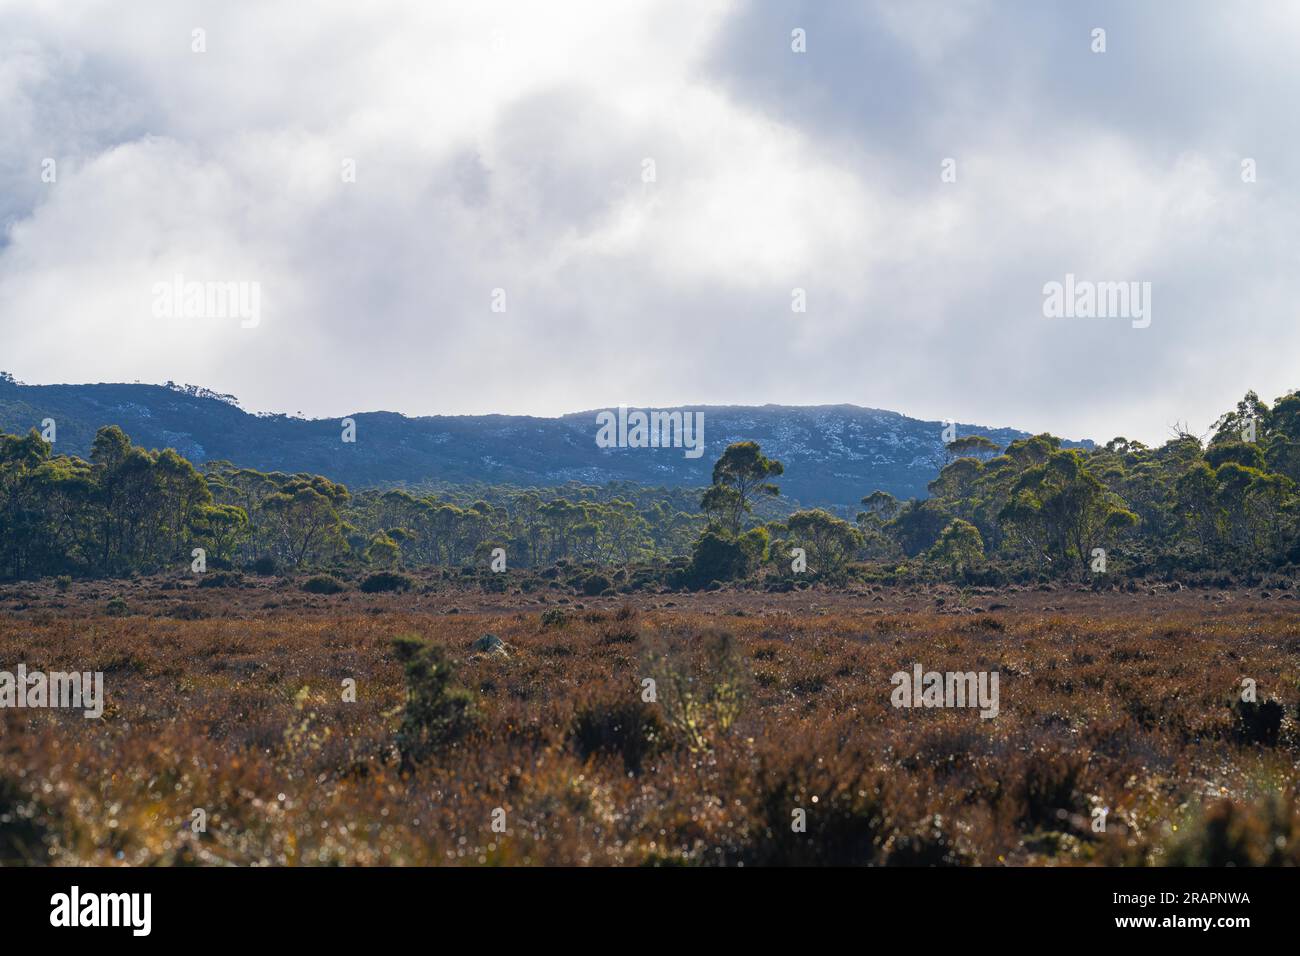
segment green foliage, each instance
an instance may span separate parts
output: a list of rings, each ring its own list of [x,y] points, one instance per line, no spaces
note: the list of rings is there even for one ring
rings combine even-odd
[[[748,561],[744,548],[736,539],[714,531],[705,531],[697,541],[685,576],[687,584],[692,587],[701,587],[713,581],[730,581],[744,576],[747,570]]]
[[[756,497],[776,498],[780,488],[766,479],[781,475],[784,470],[782,463],[765,457],[756,441],[730,444],[714,465],[712,483],[702,496],[700,506],[709,523],[692,547],[691,560],[681,579],[687,586],[696,588],[744,577],[759,567],[768,558],[771,539],[770,530],[760,526],[742,530],[744,519],[752,513]]]
[[[746,531],[738,537],[737,542],[745,556],[746,572],[749,573],[768,560],[771,541],[771,533],[766,527],[757,526]]]
[[[1259,471],[1265,467],[1265,457],[1257,444],[1248,444],[1242,441],[1230,440],[1210,447],[1205,454],[1205,462],[1214,470],[1227,463],[1233,463],[1245,468]]]
[[[809,572],[833,579],[842,576],[854,552],[863,544],[863,536],[855,527],[821,509],[794,512],[786,521],[789,537],[787,543],[805,548],[807,554]]]
[[[862,499],[861,503],[865,509],[865,513],[883,522],[889,521],[896,517],[901,507],[900,502],[891,494],[882,490],[877,490]]]
[[[400,563],[401,550],[396,540],[388,534],[380,532],[373,536],[365,552],[366,559],[373,566],[390,569],[394,568]]]
[[[269,527],[270,534],[279,554],[294,566],[302,566],[321,551],[340,552],[346,547],[342,536],[343,524],[338,510],[351,498],[347,488],[323,477],[301,475],[292,478],[262,500],[261,509]]]
[[[714,632],[695,641],[696,646],[690,647],[664,642],[648,642],[645,651],[647,669],[655,682],[657,702],[661,708],[667,724],[680,744],[692,753],[711,749],[719,737],[728,735],[737,720],[749,695],[751,678],[733,637],[726,632]]]
[[[954,519],[944,530],[927,556],[929,560],[947,567],[954,575],[978,565],[983,559],[984,555],[983,541],[978,529],[972,524],[962,519]]]
[[[377,567],[411,566],[486,567],[496,546],[506,549],[511,569],[542,566],[561,560],[602,565],[635,563],[686,552],[704,520],[694,512],[694,494],[683,489],[648,489],[618,483],[599,488],[571,483],[561,488],[546,490],[477,486],[444,489],[438,495],[400,490],[365,489],[354,494],[340,509],[339,543],[322,542],[309,559],[311,563],[364,559]],[[284,551],[270,533],[258,502],[283,476],[266,476],[218,464],[213,475],[222,487],[215,494],[251,508],[256,529],[251,548]]]
[[[1118,436],[1099,449],[1061,449],[1059,440],[1047,434],[1014,441],[996,456],[980,442],[960,438],[949,446],[950,459],[930,485],[931,499],[900,504],[881,491],[865,498],[857,523],[864,536],[864,556],[888,558],[893,547],[908,556],[925,555],[951,573],[970,573],[949,532],[959,520],[977,531],[986,561],[1005,567],[1036,567],[1058,574],[1090,574],[1096,549],[1106,551],[1110,570],[1119,565],[1260,570],[1300,561],[1300,503],[1295,484],[1300,478],[1300,396],[1288,393],[1269,407],[1251,392],[1218,422],[1209,446],[1184,432],[1157,449]],[[974,538],[962,530],[970,545],[965,558],[975,557]]]
[[[120,428],[106,427],[96,435],[90,462],[64,456],[53,456],[51,446],[33,430],[25,437],[0,435],[0,576],[20,578],[65,573],[123,573],[188,563],[189,548],[208,543],[203,513],[213,500],[204,478],[185,460],[170,449],[155,453],[134,447]]]
[[[895,556],[898,550],[898,544],[886,531],[887,525],[897,517],[903,505],[893,495],[878,489],[861,500],[864,510],[856,515],[856,522],[862,537],[862,555],[867,558],[885,559]]]
[[[730,444],[715,464],[712,475],[712,487],[705,492],[701,507],[732,535],[739,535],[743,519],[752,512],[754,497],[760,495],[774,497],[779,495],[779,488],[768,479],[782,475],[785,469],[781,462],[769,459],[763,454],[757,442],[748,441]]]
[[[909,501],[900,508],[895,517],[884,526],[886,532],[909,558],[919,555],[931,548],[951,519],[944,506],[943,499],[928,499],[923,501]]]
[[[473,694],[454,685],[454,670],[443,648],[415,637],[403,636],[393,640],[393,647],[399,661],[403,663],[407,689],[406,699],[396,737],[396,746],[401,759],[401,769],[405,773],[432,754],[450,747],[463,738],[477,723],[477,714]]]
[[[1110,493],[1086,466],[1083,454],[1077,450],[1053,451],[1046,459],[1023,472],[1013,486],[1011,499],[1000,512],[1000,517],[1019,533],[1021,538],[1036,554],[1064,569],[1073,563],[1086,570],[1093,549],[1109,543],[1118,532],[1137,524],[1137,516],[1123,508],[1116,495]]]
[[[206,548],[210,567],[241,566],[266,576],[287,568],[367,563],[381,570],[400,564],[458,566],[485,564],[491,547],[505,547],[512,568],[541,566],[563,559],[600,565],[646,562],[688,553],[706,519],[696,512],[698,491],[644,488],[622,481],[598,487],[573,483],[545,490],[481,486],[443,488],[438,494],[368,488],[354,496],[347,488],[319,476],[260,472],[215,460],[202,475],[173,451],[153,452],[134,447],[120,428],[110,427],[96,436],[90,461],[56,455],[34,430],[25,436],[0,435],[0,579],[55,575],[106,575],[188,569],[193,547]]]
[[[1000,446],[985,436],[979,435],[971,435],[958,438],[944,446],[950,458],[957,459],[968,457],[984,460],[996,456],[1000,450]]]

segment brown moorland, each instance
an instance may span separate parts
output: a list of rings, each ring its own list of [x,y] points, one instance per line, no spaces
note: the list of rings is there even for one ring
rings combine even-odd
[[[99,720],[64,710],[0,710],[0,862],[46,864],[1016,865],[1293,864],[1300,862],[1299,774],[1300,626],[1290,595],[1243,590],[1142,588],[1136,593],[1053,587],[971,592],[946,588],[635,594],[618,599],[422,588],[403,594],[304,594],[294,580],[266,578],[223,589],[160,579],[0,587],[0,670],[103,671],[108,705]],[[973,709],[895,709],[889,677],[918,663],[927,670],[999,673],[999,714],[986,720]],[[412,685],[393,640],[405,636],[442,649],[467,710],[456,734],[434,730],[449,688]],[[403,769],[400,753],[413,725],[427,729],[427,747]],[[1242,678],[1255,680],[1259,704],[1241,703]],[[498,652],[472,648],[488,632],[505,642]],[[655,680],[656,701],[644,701],[646,678]]]

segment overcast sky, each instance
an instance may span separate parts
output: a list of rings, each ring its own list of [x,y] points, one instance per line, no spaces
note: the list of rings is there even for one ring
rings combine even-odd
[[[1300,3],[1156,2],[634,2],[136,2],[0,1],[0,367],[30,383],[177,380],[236,394],[247,409],[331,416],[380,408],[413,414],[504,412],[548,415],[614,405],[855,403],[909,414],[1104,440],[1118,434],[1158,443],[1181,421],[1200,431],[1251,387],[1268,401],[1300,385],[1296,185],[1300,180]],[[1082,281],[1151,282],[1150,326],[1119,318],[1045,318],[1043,285],[1072,274]],[[257,282],[261,321],[155,315],[157,282]],[[806,290],[807,312],[791,311],[794,288]],[[505,312],[493,312],[493,289],[505,289]],[[804,30],[806,53],[792,50],[793,30]]]

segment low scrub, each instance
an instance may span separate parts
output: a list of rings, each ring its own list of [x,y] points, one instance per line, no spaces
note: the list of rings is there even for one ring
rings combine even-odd
[[[360,583],[360,591],[367,593],[406,592],[414,585],[411,578],[400,573],[388,571],[382,571],[370,574]]]
[[[321,595],[331,595],[339,593],[345,590],[345,586],[337,579],[329,575],[314,575],[303,582],[301,587],[304,592]]]

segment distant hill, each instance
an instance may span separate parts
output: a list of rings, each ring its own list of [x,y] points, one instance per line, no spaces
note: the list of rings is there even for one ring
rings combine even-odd
[[[689,411],[704,411],[704,456],[689,460],[681,448],[598,448],[595,410],[554,418],[500,415],[407,417],[393,412],[355,413],[357,442],[341,442],[341,422],[245,412],[228,396],[193,387],[111,384],[29,386],[0,378],[0,431],[23,433],[50,417],[57,423],[57,451],[86,456],[98,427],[117,423],[138,444],[151,448],[171,447],[197,464],[222,459],[259,470],[318,473],[355,487],[403,484],[480,482],[548,486],[574,480],[595,484],[623,480],[658,486],[703,486],[710,482],[712,464],[729,442],[752,439],[785,464],[782,493],[805,504],[853,506],[870,491],[882,489],[901,497],[923,497],[942,461],[941,422],[916,420],[894,412],[850,406],[692,406]],[[984,434],[1001,445],[1027,434],[1013,429],[958,424],[957,435]]]

